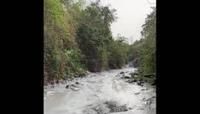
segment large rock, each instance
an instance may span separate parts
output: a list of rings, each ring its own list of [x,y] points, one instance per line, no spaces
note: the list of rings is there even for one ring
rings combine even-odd
[[[71,87],[78,87],[74,84],[71,84]]]
[[[137,80],[133,79],[131,79],[126,82],[131,83],[137,82]]]
[[[140,86],[143,86],[144,82],[140,81],[139,81],[136,83]]]
[[[126,75],[122,77],[125,79],[130,79],[132,77],[130,75]]]
[[[139,93],[141,92],[137,92],[133,94],[138,95],[141,94]]]
[[[109,101],[105,102],[105,103],[110,110],[110,112],[121,112],[128,111],[128,109],[126,105],[118,105],[118,103],[114,101]]]
[[[81,89],[73,86],[71,86],[71,90],[76,91],[80,90]]]
[[[69,87],[69,85],[65,85],[67,86],[64,88],[68,89]]]
[[[123,70],[121,73],[120,71],[120,74],[124,74]]]
[[[80,89],[76,84],[80,84],[76,82],[77,83],[75,84],[66,85],[66,87],[64,88],[69,89],[70,87],[71,90],[76,91],[80,90]]]

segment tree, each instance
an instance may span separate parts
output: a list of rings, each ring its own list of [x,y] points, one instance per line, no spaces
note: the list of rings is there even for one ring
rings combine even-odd
[[[155,73],[156,71],[156,10],[157,9],[153,8],[153,12],[149,15],[148,16],[146,19],[146,21],[144,25],[143,26],[142,36],[144,37],[145,41],[143,46],[145,47],[142,50],[142,57],[141,62],[142,60],[141,64],[142,62],[141,68],[140,68],[143,73],[144,74],[148,74]]]
[[[139,41],[137,41],[133,44],[131,46],[129,52],[130,52],[129,59],[130,61],[134,61],[133,62],[138,69],[139,72],[141,77],[143,78],[146,75],[152,75],[155,77],[152,77],[153,81],[155,79],[156,65],[156,8],[153,8],[153,10],[150,15],[147,16],[145,23],[142,27],[143,28],[141,33],[142,37]]]
[[[108,9],[110,8],[106,6],[101,6],[99,5],[99,1],[93,3],[85,9],[82,13],[82,20],[79,26],[77,33],[77,41],[81,50],[85,57],[85,63],[90,71],[95,71],[93,72],[100,71],[103,69],[107,69],[108,67],[108,54],[107,47],[112,39],[112,35],[110,29],[110,23],[112,23],[115,19],[114,14],[113,14],[115,10]]]
[[[66,0],[66,1],[71,4],[63,4],[63,1],[59,0],[45,0],[44,3],[44,62],[45,82],[48,82],[61,79],[68,78],[72,75],[82,73],[83,66],[80,61],[81,61],[82,57],[80,56],[80,52],[78,48],[77,44],[75,41],[77,27],[78,27],[81,14],[82,11],[80,2],[73,3],[72,0]],[[68,52],[72,52],[73,53],[68,53]]]

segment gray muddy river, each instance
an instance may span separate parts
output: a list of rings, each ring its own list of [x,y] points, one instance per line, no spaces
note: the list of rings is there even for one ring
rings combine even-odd
[[[91,73],[87,76],[83,78],[74,79],[73,81],[66,82],[66,84],[58,84],[53,88],[49,87],[45,87],[44,92],[44,114],[156,114],[156,105],[155,101],[156,95],[155,89],[148,85],[140,86],[135,83],[127,83],[126,80],[121,78],[120,72],[125,72],[125,74],[129,75],[129,73],[134,72],[135,68],[122,68],[124,69],[106,71],[98,73]],[[70,85],[67,87],[66,89],[66,85]]]

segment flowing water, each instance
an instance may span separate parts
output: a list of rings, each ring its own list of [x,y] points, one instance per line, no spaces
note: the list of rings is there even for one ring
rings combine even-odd
[[[79,78],[71,81],[66,82],[66,84],[61,84],[57,85],[53,88],[47,87],[44,90],[44,114],[156,114],[155,110],[156,108],[155,98],[156,94],[155,89],[150,86],[140,86],[134,83],[128,83],[123,79],[121,79],[120,74],[122,71],[129,75],[130,72],[134,72],[135,68],[122,68],[124,69],[106,71],[98,73],[91,73],[87,76],[83,78]],[[64,87],[73,83],[76,86],[70,86],[67,88]]]

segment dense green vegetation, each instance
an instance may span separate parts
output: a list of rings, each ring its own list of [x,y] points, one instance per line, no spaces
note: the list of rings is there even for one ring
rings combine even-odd
[[[123,65],[128,64],[129,47],[128,43],[126,43],[125,39],[127,38],[120,36],[119,37],[118,35],[117,40],[113,41],[112,42],[109,46],[109,67],[112,68],[121,68]]]
[[[115,13],[115,9],[111,9],[107,6],[101,6],[99,1],[94,2],[86,6],[84,0],[44,0],[44,74],[45,84],[52,81],[66,79],[75,77],[80,76],[84,76],[86,71],[96,72],[104,70],[111,69],[120,68],[126,64],[130,61],[133,61],[135,67],[138,67],[140,73],[143,77],[143,75],[155,73],[155,22],[156,20],[155,15],[155,10],[148,16],[144,25],[143,24],[142,39],[136,42],[130,46],[125,40],[126,38],[122,36],[118,36],[115,41],[112,35],[110,27],[112,22],[116,21]]]
[[[138,71],[140,75],[141,78],[144,78],[149,76],[151,77],[150,79],[154,81],[155,80],[156,66],[156,10],[157,9],[153,8],[153,12],[149,15],[147,16],[145,24],[141,27],[143,27],[142,33],[141,31],[142,37],[142,39],[136,42],[130,46],[130,50],[129,50],[131,55],[129,55],[129,59],[134,61],[132,62],[138,67]]]
[[[112,36],[110,30],[110,23],[115,20],[114,19],[113,13],[108,7],[104,7],[99,5],[99,2],[95,2],[97,3],[93,3],[85,9],[82,13],[82,20],[79,26],[77,33],[77,41],[83,54],[85,55],[85,63],[90,71],[100,71],[103,69],[107,69],[108,67],[107,62],[108,64],[108,54],[107,47],[110,43],[112,39]]]
[[[110,27],[111,24],[116,18],[114,14],[115,10],[111,9],[107,6],[102,6],[98,3],[101,1],[94,2],[87,6],[85,5],[83,0],[74,1],[72,0],[45,0],[44,3],[44,69],[45,83],[55,80],[58,80],[70,78],[78,76],[83,76],[87,70],[95,72],[112,68],[120,68],[127,63],[128,44],[127,44],[120,40],[115,41],[113,39]]]
[[[82,56],[81,57],[80,51],[75,41],[76,31],[79,21],[80,15],[79,17],[80,7],[81,7],[80,2],[64,5],[64,1],[58,0],[44,0],[44,77],[45,81],[48,82],[55,79],[59,79],[57,80],[68,78],[72,76],[76,76],[83,73],[84,72],[84,68],[80,61]],[[67,1],[65,2],[69,2],[71,1]]]

